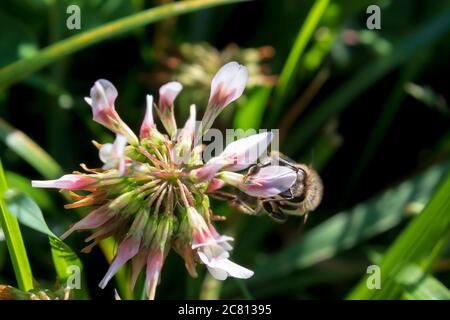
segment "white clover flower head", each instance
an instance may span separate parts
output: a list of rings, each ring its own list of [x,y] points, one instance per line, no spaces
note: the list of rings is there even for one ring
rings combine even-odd
[[[247,68],[232,61],[220,69],[211,84],[211,95],[207,110],[199,128],[196,127],[196,105],[190,105],[190,115],[182,129],[177,130],[174,113],[174,101],[183,87],[180,83],[172,82],[160,87],[158,105],[154,104],[152,95],[146,95],[147,107],[138,138],[117,114],[114,104],[118,94],[114,86],[107,80],[97,80],[91,90],[90,98],[85,99],[92,107],[94,120],[114,132],[117,136],[114,142],[100,146],[99,157],[103,164],[101,169],[85,169],[87,173],[76,172],[51,181],[33,181],[33,187],[62,189],[76,191],[82,189],[82,193],[71,192],[74,201],[65,208],[89,207],[91,212],[71,227],[62,237],[68,237],[72,232],[90,230],[94,232],[85,240],[91,243],[81,251],[88,252],[103,239],[113,235],[118,241],[117,253],[109,269],[99,284],[104,289],[122,265],[132,261],[131,283],[133,287],[140,273],[145,270],[145,285],[148,297],[153,300],[167,253],[172,249],[181,255],[190,274],[196,277],[196,264],[204,264],[216,279],[223,280],[230,276],[245,279],[252,276],[253,272],[230,261],[230,255],[232,238],[218,233],[212,223],[212,211],[209,204],[208,193],[227,185],[238,188],[252,195],[272,195],[286,190],[292,184],[293,174],[279,168],[265,168],[245,183],[241,174],[234,172],[245,169],[257,161],[258,157],[266,150],[272,139],[272,133],[263,133],[247,137],[229,144],[222,153],[205,164],[202,160],[203,146],[195,141],[204,134],[220,111],[242,94],[248,77]],[[153,106],[168,134],[161,133],[155,124],[152,111]]]

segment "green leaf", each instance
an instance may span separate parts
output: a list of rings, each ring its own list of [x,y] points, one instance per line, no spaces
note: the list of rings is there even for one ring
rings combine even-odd
[[[174,16],[199,10],[225,4],[229,4],[243,1],[241,0],[198,0],[194,1],[188,1],[176,2],[156,7],[106,24],[95,29],[78,34],[49,46],[29,58],[20,60],[5,67],[0,70],[0,88],[6,86],[10,85],[39,70],[51,63],[66,56],[104,40],[109,39],[128,32],[137,28]]]
[[[419,265],[426,273],[430,270],[450,239],[450,199],[448,195],[450,194],[450,175],[447,174],[445,180],[434,194],[432,198],[420,214],[411,222],[390,247],[380,265],[381,273],[381,290],[371,290],[367,288],[365,276],[349,295],[348,299],[396,299],[400,297],[402,292],[402,287],[396,283],[396,279],[399,275],[402,269],[412,264]]]
[[[324,124],[327,120],[346,109],[351,103],[355,99],[371,86],[395,68],[404,63],[414,55],[418,50],[430,45],[439,37],[443,35],[450,27],[450,8],[447,8],[434,17],[411,32],[410,34],[394,45],[391,54],[370,62],[367,66],[363,68],[333,93],[328,96],[311,114],[306,115],[291,135],[296,137],[287,145],[288,153],[293,154],[299,151],[305,144]]]
[[[12,189],[8,189],[4,194],[4,196],[9,212],[16,216],[19,221],[23,224],[35,230],[45,234],[53,237],[57,237],[49,228],[46,223],[42,213],[39,207],[33,200],[33,199],[22,192]]]
[[[19,224],[15,216],[11,214],[8,210],[4,196],[5,192],[8,190],[2,164],[0,159],[0,207],[1,211],[0,218],[0,223],[4,232],[10,257],[12,263],[18,286],[23,291],[27,291],[33,289],[33,277],[27,254],[20,230]]]
[[[10,189],[5,194],[5,198],[8,210],[23,224],[41,233],[46,234],[49,238],[53,260],[58,277],[59,282],[65,286],[69,277],[72,275],[72,268],[77,267],[80,272],[81,280],[83,284],[83,266],[80,260],[70,247],[61,240],[50,230],[38,205],[34,202],[32,198],[22,192]],[[80,291],[74,289],[79,298],[86,298],[87,296],[86,286],[82,284]]]
[[[19,174],[11,171],[6,171],[5,174],[8,185],[10,189],[14,189],[19,190],[31,196],[36,202],[38,206],[44,210],[51,209],[55,209],[53,202],[47,191],[40,189],[32,187],[30,179]]]
[[[420,267],[416,265],[409,265],[402,270],[395,280],[403,287],[405,291],[403,295],[405,299],[418,300],[450,300],[450,290],[446,287],[438,280],[433,276],[422,271]]]
[[[309,12],[304,23],[300,29],[296,39],[283,68],[278,82],[276,88],[275,86],[274,100],[270,117],[272,125],[278,118],[281,113],[283,104],[290,92],[292,86],[295,82],[295,77],[301,59],[307,44],[313,35],[328,5],[329,0],[316,0],[313,6]]]
[[[342,251],[351,248],[365,240],[384,232],[396,226],[406,218],[405,212],[409,211],[412,206],[423,207],[430,198],[434,190],[441,181],[444,174],[450,166],[449,162],[432,167],[420,175],[404,182],[363,203],[357,205],[353,208],[336,214],[307,232],[300,238],[294,241],[277,254],[269,257],[256,268],[254,277],[249,280],[248,284],[253,288],[286,276],[292,272],[307,268],[333,257]]]

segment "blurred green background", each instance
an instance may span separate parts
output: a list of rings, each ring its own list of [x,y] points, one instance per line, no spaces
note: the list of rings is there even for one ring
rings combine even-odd
[[[99,165],[98,154],[89,141],[111,142],[114,136],[91,120],[91,110],[83,99],[96,79],[105,78],[114,83],[119,91],[117,107],[121,117],[136,131],[144,114],[145,94],[156,93],[161,84],[173,79],[181,81],[185,88],[176,104],[178,123],[183,123],[190,103],[195,101],[201,113],[208,100],[210,79],[221,65],[234,59],[250,67],[251,77],[245,95],[222,114],[216,124],[221,128],[280,128],[280,150],[298,162],[311,163],[320,172],[325,188],[323,202],[304,225],[301,218],[291,216],[285,224],[276,223],[266,216],[252,217],[233,212],[224,203],[215,203],[216,211],[229,218],[217,228],[236,237],[234,260],[256,271],[249,281],[228,280],[220,284],[209,278],[201,267],[199,278],[191,280],[178,256],[171,252],[164,267],[157,295],[159,299],[235,298],[356,299],[375,298],[448,299],[450,282],[449,219],[450,214],[448,172],[450,149],[449,73],[450,69],[450,1],[372,0],[318,1],[272,0],[229,3],[166,18],[144,27],[132,27],[128,32],[93,43],[58,57],[52,56],[40,67],[43,48],[120,18],[133,15],[158,5],[171,5],[172,1],[116,0],[105,1],[2,0],[0,6],[0,154],[9,187],[27,194],[38,204],[51,230],[59,236],[77,219],[77,213],[63,209],[65,201],[56,191],[31,189],[30,180],[56,177],[62,172],[78,171],[80,162],[94,168]],[[115,286],[123,297],[133,297],[120,283],[101,290],[96,286],[109,266],[98,247],[90,254],[78,254],[83,245],[83,235],[76,234],[65,241],[82,260],[90,297],[98,299],[112,299]],[[43,288],[53,288],[56,279],[48,237],[25,226],[20,226],[34,277]],[[0,232],[0,284],[17,285],[4,238]],[[366,269],[373,264],[381,265],[383,290],[368,290],[365,284]],[[81,30],[70,30],[66,27],[67,7],[75,3],[81,8]],[[374,3],[381,8],[381,30],[368,30],[366,8]],[[15,130],[20,130],[52,157],[53,161]],[[21,59],[22,64],[10,66]]]

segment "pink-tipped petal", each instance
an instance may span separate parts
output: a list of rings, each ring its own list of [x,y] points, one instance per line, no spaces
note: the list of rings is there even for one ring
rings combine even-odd
[[[162,253],[158,248],[152,253],[150,254],[147,261],[146,278],[146,289],[149,300],[154,300],[156,291],[156,287],[158,283],[163,263],[163,257]]]
[[[177,125],[175,120],[174,111],[174,101],[182,89],[182,85],[177,82],[170,82],[160,87],[159,92],[160,96],[157,110],[160,118],[166,130],[171,137],[176,133],[177,129]]]
[[[176,154],[178,161],[181,160],[185,163],[189,162],[190,158],[191,151],[193,147],[196,125],[196,106],[191,104],[190,109],[190,116],[186,122],[184,127],[180,132],[177,137]]]
[[[127,137],[130,144],[137,145],[138,143],[138,139],[131,129],[121,120],[115,109],[115,101],[118,95],[117,89],[114,86],[109,80],[101,79],[96,81],[90,91],[90,98],[85,98],[85,101],[91,106],[93,114],[93,120],[101,124],[116,133],[119,133]]]
[[[107,222],[112,219],[113,216],[108,214],[107,210],[102,207],[91,212],[85,217],[76,223],[67,231],[61,236],[61,240],[66,238],[75,231],[82,230],[94,229],[99,227],[103,225]]]
[[[176,98],[181,91],[182,87],[181,83],[173,81],[173,82],[166,83],[166,84],[160,87],[159,92],[160,97],[159,100],[159,106],[161,113],[165,112],[166,109],[169,109],[169,111],[172,111],[173,104]]]
[[[202,120],[201,127],[199,134],[202,135],[208,131],[215,119],[226,106],[240,97],[244,90],[248,80],[248,69],[244,66],[240,65],[236,62],[230,62],[223,66],[212,79],[210,96],[208,105]]]
[[[222,108],[239,98],[242,94],[248,81],[248,70],[245,66],[241,65],[236,62],[229,62],[220,68],[219,70],[212,80],[209,104],[213,104],[218,105]]]
[[[111,120],[118,120],[118,116],[115,110],[114,104],[118,94],[117,90],[112,83],[105,79],[101,79],[96,81],[90,91],[90,99],[85,99],[88,104],[92,107],[93,113],[93,120],[111,129],[112,125]]]
[[[146,251],[140,251],[132,260],[132,271],[130,285],[131,290],[134,290],[135,285],[138,277],[140,273],[147,261],[148,252]]]
[[[206,192],[209,193],[210,193],[217,190],[221,188],[225,185],[225,183],[224,181],[219,179],[213,178],[209,183]]]
[[[89,176],[74,174],[69,174],[61,177],[61,178],[54,180],[43,180],[45,181],[37,180],[32,180],[32,186],[38,188],[53,188],[71,190],[89,190],[93,188],[93,184],[97,182],[96,179]]]
[[[138,253],[140,245],[140,240],[133,237],[129,237],[122,242],[118,247],[116,256],[105,276],[102,280],[99,285],[100,288],[104,289],[113,276],[115,275],[122,265],[132,258]]]
[[[192,177],[198,181],[204,181],[208,180],[213,179],[217,172],[219,171],[229,163],[224,160],[225,159],[216,159],[216,160],[209,162],[200,168],[192,171]],[[212,160],[216,158],[211,159]]]
[[[146,111],[143,122],[140,129],[140,137],[143,138],[149,137],[153,128],[155,128],[155,125],[153,117],[153,98],[151,95],[147,95],[146,98]]]

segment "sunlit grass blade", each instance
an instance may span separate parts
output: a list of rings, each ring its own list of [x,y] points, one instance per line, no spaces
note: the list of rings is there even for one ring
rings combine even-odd
[[[298,70],[300,60],[308,43],[317,27],[323,14],[328,6],[329,0],[316,0],[313,5],[300,29],[296,39],[283,68],[278,82],[275,88],[273,104],[269,115],[271,124],[276,123],[282,111],[282,106],[290,92],[292,86],[294,82],[295,75]]]
[[[42,50],[32,57],[20,60],[5,67],[0,70],[0,88],[7,86],[22,79],[32,73],[61,58],[101,41],[112,38],[138,28],[161,20],[165,18],[195,11],[220,5],[243,1],[241,0],[198,0],[194,1],[181,1],[155,7],[133,15],[119,19],[94,29],[78,34],[49,46]]]
[[[247,282],[252,290],[271,281],[287,276],[293,272],[307,268],[331,258],[344,250],[351,248],[365,240],[382,233],[396,226],[407,217],[405,212],[411,211],[415,212],[415,208],[424,206],[431,197],[434,190],[442,180],[443,175],[449,170],[450,162],[432,167],[420,175],[404,182],[397,186],[387,190],[367,202],[359,204],[349,210],[338,213],[307,232],[274,256],[269,257],[256,268],[254,277]],[[227,295],[230,291],[225,290]]]
[[[0,159],[0,221],[6,240],[10,257],[13,267],[19,289],[26,291],[33,289],[33,278],[31,269],[17,218],[10,213],[7,207],[5,199],[5,193],[7,192],[8,188],[5,177],[2,164]]]
[[[329,119],[350,106],[352,101],[358,97],[366,90],[393,69],[404,63],[414,55],[418,49],[422,49],[428,46],[445,33],[450,27],[450,8],[447,8],[431,19],[420,26],[400,41],[393,45],[392,53],[375,61],[371,61],[369,65],[363,68],[333,93],[328,96],[311,114],[305,116],[291,135],[296,137],[295,140],[287,144],[288,153],[293,154],[299,151],[305,144],[324,124]]]
[[[371,290],[367,288],[365,276],[349,295],[348,299],[394,299],[399,298],[402,292],[402,288],[396,283],[396,279],[403,268],[413,264],[420,266],[425,273],[430,270],[450,239],[450,199],[448,195],[450,194],[450,175],[446,175],[445,181],[441,185],[427,205],[420,214],[411,222],[390,247],[380,265],[381,273],[381,289],[377,290]]]
[[[43,176],[48,179],[52,179],[61,175],[62,171],[58,164],[37,144],[25,134],[21,131],[14,128],[5,121],[0,118],[0,139],[12,150],[16,153],[34,168]]]

